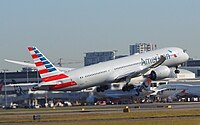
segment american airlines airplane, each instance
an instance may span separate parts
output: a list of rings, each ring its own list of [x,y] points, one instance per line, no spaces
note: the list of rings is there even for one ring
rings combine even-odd
[[[91,87],[96,86],[100,86],[96,88],[98,92],[102,92],[108,89],[108,84],[116,82],[124,82],[126,83],[122,90],[125,91],[129,91],[135,87],[130,79],[141,76],[150,78],[152,80],[157,80],[165,78],[169,76],[170,72],[169,67],[177,67],[184,62],[188,60],[189,56],[184,50],[176,47],[165,48],[144,53],[121,58],[88,66],[82,68],[74,69],[67,68],[67,70],[63,72],[63,68],[56,67],[35,47],[28,47],[29,51],[37,69],[41,77],[43,82],[35,85],[34,89],[43,89],[53,91],[77,91]],[[5,60],[7,61],[24,65],[28,63],[20,63],[15,61]],[[176,69],[175,72],[177,73],[180,71]]]

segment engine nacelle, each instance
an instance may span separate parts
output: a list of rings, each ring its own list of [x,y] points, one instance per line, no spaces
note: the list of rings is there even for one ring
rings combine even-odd
[[[150,79],[153,80],[159,80],[169,77],[170,73],[170,69],[166,66],[160,66],[156,68],[157,69],[152,70],[149,76]]]

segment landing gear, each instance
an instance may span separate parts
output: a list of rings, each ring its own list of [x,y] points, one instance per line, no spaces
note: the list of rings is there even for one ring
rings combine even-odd
[[[108,89],[109,89],[108,85],[103,85],[101,86],[96,88],[96,91],[99,92],[103,92]]]
[[[175,74],[179,74],[180,72],[180,70],[175,70]]]
[[[101,87],[97,87],[96,90],[98,92],[104,92],[104,91]]]
[[[134,85],[130,84],[127,84],[123,86],[122,91],[125,91],[123,92],[128,91],[129,91],[134,88]]]
[[[175,74],[179,74],[180,72],[180,70],[178,70],[178,66],[176,66],[176,70],[175,71],[174,70]]]

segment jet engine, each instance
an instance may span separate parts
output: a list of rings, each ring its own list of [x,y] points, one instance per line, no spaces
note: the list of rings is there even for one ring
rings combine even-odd
[[[156,68],[157,69],[152,70],[150,74],[149,73],[149,78],[152,80],[159,80],[169,77],[170,73],[170,69],[166,66],[160,66]]]

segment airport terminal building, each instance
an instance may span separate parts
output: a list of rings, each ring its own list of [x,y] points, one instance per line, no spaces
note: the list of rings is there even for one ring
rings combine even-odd
[[[0,84],[5,84],[4,81],[5,79],[6,83],[7,84],[13,83],[11,84],[19,83],[28,83],[41,82],[41,80],[40,76],[37,71],[24,71],[18,72],[19,71],[15,72],[1,72],[0,75]]]

